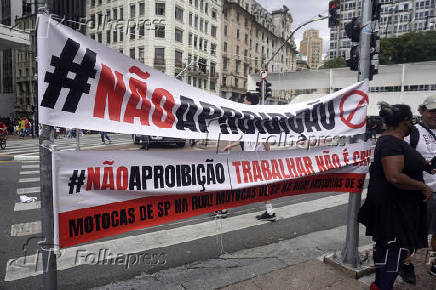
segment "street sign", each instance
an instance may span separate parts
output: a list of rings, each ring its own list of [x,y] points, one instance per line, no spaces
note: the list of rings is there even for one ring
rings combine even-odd
[[[268,71],[264,70],[260,71],[259,75],[261,79],[266,79],[268,74]]]

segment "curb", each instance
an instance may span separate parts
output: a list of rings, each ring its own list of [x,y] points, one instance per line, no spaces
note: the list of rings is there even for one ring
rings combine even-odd
[[[14,157],[13,155],[13,160],[22,161],[39,161],[39,156],[31,156],[19,155],[15,155]]]
[[[1,154],[0,155],[0,161],[9,161],[14,160],[14,156],[3,154],[5,155]]]

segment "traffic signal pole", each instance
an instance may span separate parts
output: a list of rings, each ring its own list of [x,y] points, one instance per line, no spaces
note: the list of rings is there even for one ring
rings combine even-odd
[[[350,264],[353,268],[357,268],[360,263],[360,259],[358,250],[359,242],[359,226],[357,221],[357,217],[361,202],[361,194],[351,193],[350,192],[348,205],[347,230],[345,246],[342,252],[343,263]],[[372,29],[371,27],[372,19],[372,0],[362,0],[361,21],[362,27],[360,33],[360,38],[359,47],[360,51],[359,58],[359,64],[358,81],[362,81],[369,78],[370,68],[370,45]]]

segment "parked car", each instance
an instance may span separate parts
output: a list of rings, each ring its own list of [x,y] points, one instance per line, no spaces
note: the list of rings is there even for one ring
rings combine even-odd
[[[133,134],[132,137],[134,144],[142,144],[143,149],[149,150],[150,145],[174,145],[178,147],[184,147],[186,142],[186,140],[184,139],[168,137],[157,136],[143,135]]]

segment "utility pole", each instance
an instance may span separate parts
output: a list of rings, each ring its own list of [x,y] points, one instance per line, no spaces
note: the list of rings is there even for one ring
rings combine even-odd
[[[41,179],[40,183],[41,189],[41,205],[42,227],[42,232],[44,240],[39,243],[41,248],[43,267],[43,289],[50,290],[57,289],[57,271],[56,256],[54,250],[54,224],[53,201],[52,170],[52,145],[54,144],[53,127],[51,126],[41,124],[41,131],[39,135],[40,163],[40,167]],[[45,11],[47,11],[47,5],[45,0],[36,0],[35,7],[37,14],[41,14]],[[37,45],[35,45],[35,55],[37,55]],[[36,44],[38,40],[38,34],[35,40]]]
[[[359,241],[359,226],[357,222],[357,217],[361,202],[361,194],[350,193],[348,205],[347,224],[347,230],[345,246],[342,253],[343,262],[351,265],[355,269],[360,263],[360,259],[358,251]],[[363,0],[362,3],[361,25],[359,47],[359,64],[358,81],[362,81],[369,78],[370,72],[370,45],[372,29],[372,0]]]

